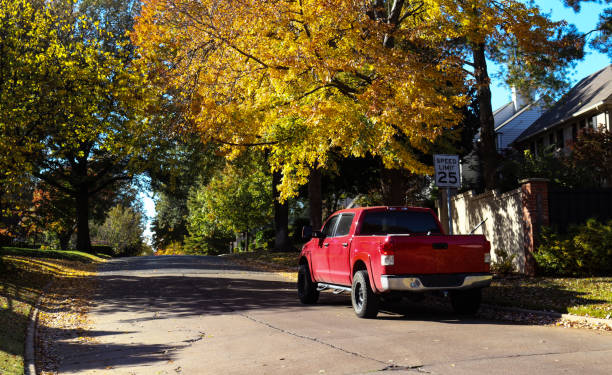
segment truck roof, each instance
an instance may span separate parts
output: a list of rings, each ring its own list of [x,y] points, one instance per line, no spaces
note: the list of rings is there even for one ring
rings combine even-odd
[[[361,207],[339,210],[333,213],[355,213],[363,211],[381,211],[386,210],[395,211],[393,210],[402,211],[416,211],[425,212],[425,211],[429,212],[432,210],[429,208],[418,207],[404,206],[373,206],[371,207]]]

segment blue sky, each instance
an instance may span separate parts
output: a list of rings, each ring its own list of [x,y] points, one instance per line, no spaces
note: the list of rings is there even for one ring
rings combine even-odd
[[[580,12],[576,13],[570,8],[564,6],[562,0],[536,0],[535,2],[544,13],[550,13],[551,18],[556,21],[564,20],[575,25],[582,32],[587,32],[595,28],[599,18],[599,14],[606,8],[605,4],[589,3],[582,3]],[[578,63],[574,72],[571,77],[573,83],[601,69],[610,64],[609,58],[605,55],[588,48],[587,53],[584,59]],[[492,105],[494,110],[511,101],[511,94],[510,89],[501,82],[492,77],[492,83],[491,87],[492,93]],[[491,75],[498,69],[491,63],[489,69]]]

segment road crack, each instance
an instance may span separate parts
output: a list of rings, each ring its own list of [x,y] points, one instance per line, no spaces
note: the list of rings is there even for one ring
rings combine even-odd
[[[248,319],[254,322],[267,327],[274,330],[299,338],[310,341],[315,342],[319,344],[327,346],[335,350],[364,359],[376,362],[384,365],[388,367],[386,362],[364,355],[360,353],[347,350],[343,348],[327,342],[321,340],[315,337],[308,336],[299,334],[273,325],[264,321],[255,318],[246,314],[237,313],[238,315]]]

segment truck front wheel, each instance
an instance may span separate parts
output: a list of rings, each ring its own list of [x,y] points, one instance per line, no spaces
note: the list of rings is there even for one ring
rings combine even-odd
[[[303,304],[312,304],[316,303],[319,297],[319,292],[317,289],[317,284],[312,281],[310,274],[309,269],[307,264],[301,264],[298,268],[298,280],[297,282],[298,296],[300,300]]]
[[[455,313],[463,315],[474,315],[478,310],[481,303],[482,295],[482,291],[479,287],[475,289],[461,290],[451,291],[450,295],[451,301],[452,306]]]
[[[379,296],[374,293],[370,285],[367,271],[361,270],[355,273],[353,280],[351,294],[352,305],[357,316],[361,318],[375,318],[378,312]]]

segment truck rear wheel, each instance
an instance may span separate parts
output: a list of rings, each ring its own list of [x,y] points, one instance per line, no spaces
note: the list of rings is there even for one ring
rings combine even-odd
[[[357,316],[361,318],[375,318],[378,312],[379,296],[373,292],[369,280],[368,273],[364,270],[360,270],[355,273],[353,280],[351,294],[352,305]]]
[[[297,282],[298,296],[300,300],[303,304],[312,304],[316,303],[319,297],[319,292],[317,289],[317,284],[312,281],[310,274],[309,269],[307,264],[301,264],[298,268],[298,280]]]
[[[450,296],[452,306],[456,314],[467,315],[474,315],[479,309],[482,297],[482,291],[479,287],[475,289],[461,290],[451,291]]]

